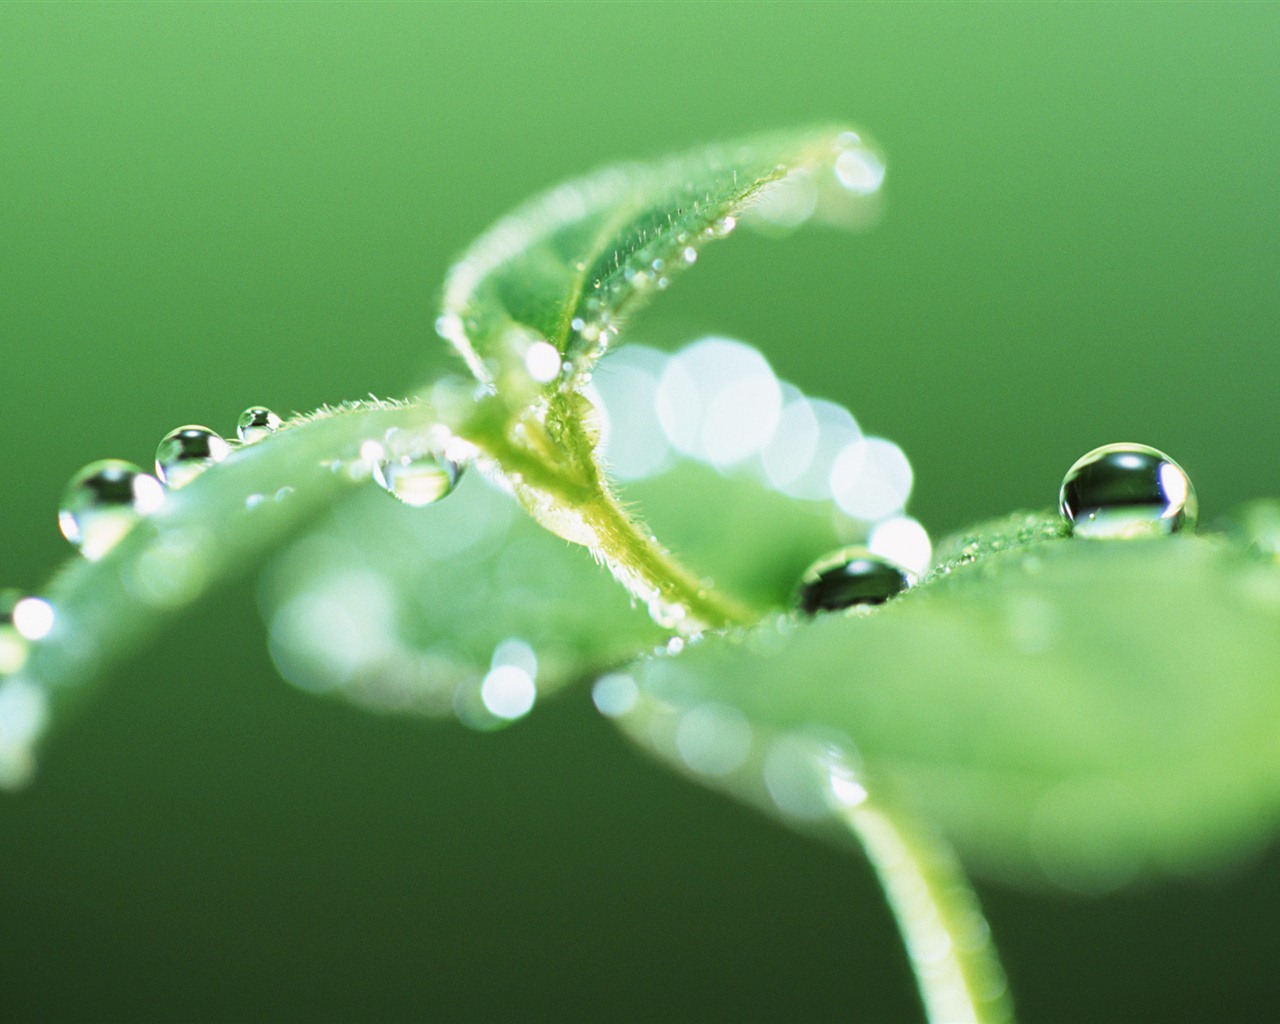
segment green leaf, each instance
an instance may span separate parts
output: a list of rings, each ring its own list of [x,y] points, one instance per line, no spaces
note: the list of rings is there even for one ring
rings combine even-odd
[[[98,561],[73,558],[41,593],[56,613],[50,632],[31,646],[25,666],[1,685],[24,712],[0,730],[0,784],[23,782],[30,771],[30,741],[109,664],[142,643],[166,621],[224,579],[260,561],[264,553],[342,493],[368,478],[369,466],[359,453],[362,444],[395,428],[407,439],[438,429],[431,406],[366,401],[297,418],[268,439],[239,448],[184,487],[167,492],[163,506],[141,521]]]
[[[487,673],[501,662],[529,671],[538,699],[631,660],[637,652],[665,645],[668,635],[582,550],[536,526],[502,490],[471,474],[448,500],[426,508],[401,507],[371,487],[355,493],[271,561],[260,591],[273,655],[286,678],[305,689],[337,695],[374,709],[457,716],[476,728],[506,724],[488,710],[482,690]],[[725,477],[698,463],[683,461],[633,488],[663,511],[679,553],[718,569],[717,580],[769,608],[785,607],[793,581],[815,556],[839,542],[828,503],[789,501],[746,476]],[[709,499],[725,512],[710,531],[701,526],[700,505]],[[762,557],[743,561],[724,554],[737,551],[761,551]]]
[[[597,461],[589,404],[577,389],[629,310],[693,259],[702,243],[725,234],[752,203],[766,224],[786,222],[797,191],[816,215],[838,220],[865,209],[884,172],[876,152],[853,132],[830,128],[746,140],[647,166],[628,165],[564,186],[506,219],[479,241],[449,279],[441,323],[480,379],[491,386],[479,395],[441,381],[404,402],[361,402],[296,418],[275,435],[242,447],[179,490],[98,562],[74,561],[43,593],[56,615],[51,632],[33,643],[0,636],[18,647],[6,666],[26,662],[0,687],[0,781],[20,782],[29,773],[31,744],[84,684],[223,579],[258,563],[285,538],[367,478],[384,446],[453,447],[517,498],[544,528],[589,549],[640,602],[671,612],[685,630],[755,618],[756,612],[682,567],[615,497]],[[499,611],[481,629],[460,628],[457,615],[403,616],[418,648],[429,650],[435,633],[448,632],[459,651],[442,673],[466,690],[493,643],[526,632],[550,645],[548,689],[643,648],[656,632],[578,551],[569,554],[560,541],[541,536],[535,563],[564,570],[566,583],[537,610],[505,593],[490,602]],[[427,567],[381,552],[374,573],[385,572],[391,605],[424,583],[407,575]],[[453,581],[441,585],[459,608],[481,605],[462,563],[433,569]],[[526,358],[534,341],[552,350],[558,375],[553,380]],[[370,499],[355,518],[371,537],[384,530],[381,515]],[[743,592],[767,605],[778,598],[748,574]],[[434,701],[452,688],[443,685],[430,697],[416,690],[404,699]],[[325,529],[336,544],[353,542],[332,524]],[[365,702],[384,703],[367,689],[350,694]],[[525,523],[512,536],[536,535]]]
[[[714,146],[654,164],[618,166],[555,189],[504,219],[476,243],[449,275],[437,329],[457,349],[491,397],[483,431],[467,435],[505,476],[520,502],[546,529],[591,549],[638,600],[679,610],[676,618],[687,632],[752,621],[753,611],[734,596],[704,587],[620,506],[595,455],[590,406],[579,390],[618,332],[626,315],[695,260],[703,243],[730,233],[738,216],[750,213],[766,226],[794,225],[809,217],[848,222],[869,210],[883,178],[884,163],[873,147],[852,130],[825,127]]]
[[[500,489],[471,473],[447,500],[423,509],[399,505],[373,487],[353,495],[272,560],[260,588],[273,656],[286,678],[305,689],[343,696],[362,706],[383,710],[457,716],[475,728],[492,728],[519,717],[538,699],[663,642],[665,634],[585,552],[540,528]],[[507,677],[500,672],[484,690],[490,671],[506,665]]]
[[[709,638],[677,659],[657,658],[634,667],[645,697],[622,722],[645,745],[710,784],[744,791],[776,812],[789,806],[758,779],[769,742],[809,742],[857,765],[872,798],[905,804],[942,827],[972,867],[1001,878],[1099,890],[1151,872],[1184,872],[1244,853],[1271,833],[1280,801],[1280,565],[1254,542],[1208,536],[1108,542],[1065,538],[1052,516],[1021,515],[980,528],[948,545],[941,565],[919,587],[881,607],[801,621],[786,617],[734,635]],[[717,716],[751,722],[755,742],[736,773],[719,776],[693,772],[675,737],[686,715]],[[821,803],[828,776],[811,771],[809,795]],[[665,732],[640,718],[667,717]]]
[[[493,227],[466,252],[447,278],[438,332],[459,351],[478,380],[495,387],[515,407],[544,385],[580,379],[607,349],[626,316],[690,265],[707,242],[728,234],[740,215],[775,186],[760,215],[766,225],[777,225],[800,192],[801,211],[832,220],[852,220],[867,208],[883,177],[883,161],[874,148],[849,128],[824,127],[762,136],[704,148],[656,163],[620,165],[563,185],[529,202]],[[529,373],[527,361],[532,344],[548,343],[565,363],[562,374]]]

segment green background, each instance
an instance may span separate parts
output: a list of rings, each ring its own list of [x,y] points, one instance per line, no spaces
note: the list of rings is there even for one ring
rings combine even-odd
[[[1280,8],[1258,5],[32,5],[0,7],[0,416],[4,584],[36,588],[67,553],[53,515],[65,479],[84,462],[112,455],[146,463],[160,435],[179,422],[229,429],[248,403],[300,410],[370,392],[399,394],[448,363],[431,330],[437,290],[451,258],[497,216],[536,190],[609,159],[649,155],[747,131],[838,118],[865,125],[890,156],[884,219],[866,236],[813,231],[780,244],[746,236],[713,250],[635,329],[671,344],[713,329],[748,339],[804,390],[847,403],[866,428],[901,443],[917,471],[913,510],[935,534],[1014,507],[1050,505],[1065,467],[1095,444],[1136,439],[1167,449],[1192,473],[1208,520],[1249,497],[1280,494],[1276,439],[1280,254]],[[501,735],[475,735],[448,724],[376,717],[300,694],[274,676],[248,581],[237,582],[187,615],[146,653],[122,665],[49,746],[36,784],[0,803],[0,1016],[13,1020],[910,1020],[918,1011],[903,956],[867,867],[687,785],[632,751],[575,690]],[[1273,851],[1234,873],[1090,900],[980,887],[1026,1020],[1259,1020],[1280,1017],[1273,953],[1280,905],[1280,856]]]

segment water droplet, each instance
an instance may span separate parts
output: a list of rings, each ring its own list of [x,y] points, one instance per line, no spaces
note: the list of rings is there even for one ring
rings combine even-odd
[[[26,663],[29,653],[29,645],[14,624],[14,610],[23,597],[21,591],[11,590],[0,591],[0,676],[10,675],[21,670]]]
[[[372,474],[375,481],[389,493],[406,504],[415,507],[427,506],[447,496],[455,489],[462,472],[461,464],[434,453],[422,455],[408,455],[377,463],[373,468]]]
[[[523,717],[532,709],[536,700],[536,684],[531,675],[521,667],[509,664],[500,664],[491,669],[485,676],[480,687],[480,696],[486,710],[497,718],[508,721]]]
[[[230,447],[221,436],[209,428],[197,425],[185,425],[172,430],[161,442],[156,451],[156,476],[171,488],[183,487],[211,465],[224,459],[230,454]]]
[[[867,546],[874,554],[887,558],[919,575],[927,571],[930,566],[932,557],[932,545],[926,529],[914,518],[899,516],[882,521],[873,528],[867,540]]]
[[[709,234],[714,237],[723,238],[731,234],[736,227],[737,221],[733,216],[725,216],[716,221],[712,226],[707,229]]]
[[[745,715],[731,707],[714,703],[704,703],[684,712],[679,718],[675,736],[676,748],[685,765],[696,773],[712,777],[725,777],[741,767],[749,755],[753,739],[753,729]]]
[[[797,608],[809,616],[821,611],[834,611],[860,605],[882,603],[915,583],[914,574],[862,547],[850,547],[836,551],[816,561],[802,576],[796,599]]]
[[[648,613],[655,624],[664,629],[683,629],[688,611],[682,603],[668,601],[656,595],[647,604]]]
[[[841,150],[835,158],[833,170],[840,185],[854,195],[868,195],[877,191],[882,185],[885,175],[885,165],[882,158],[874,151],[863,146],[859,142]]]
[[[664,366],[655,399],[659,420],[672,446],[682,453],[725,469],[756,454],[769,443],[777,427],[783,403],[781,385],[764,356],[754,348],[729,338],[707,337],[686,346]]]
[[[163,503],[165,492],[159,481],[133,464],[122,460],[108,459],[89,464],[73,477],[66,488],[59,508],[59,523],[62,534],[89,559],[98,560],[117,544],[140,518],[153,512]]]
[[[913,473],[908,459],[899,446],[883,438],[861,438],[845,447],[833,460],[829,476],[829,484],[837,505],[849,516],[871,522],[896,514],[905,506],[913,485]]]
[[[24,638],[29,641],[39,641],[48,636],[56,622],[56,612],[52,604],[42,598],[31,596],[23,596],[19,594],[13,603],[4,608],[4,621],[10,624]]]
[[[1121,443],[1101,446],[1079,459],[1066,474],[1060,492],[1060,512],[1076,536],[1113,539],[1156,536],[1194,527],[1197,517],[1198,503],[1191,481],[1181,466],[1159,450],[1141,444]]]
[[[258,441],[275,432],[282,426],[283,420],[270,409],[259,406],[247,408],[240,416],[237,423],[237,434],[240,440],[246,444]]]
[[[540,383],[547,383],[553,380],[560,374],[562,366],[560,354],[552,344],[543,340],[538,340],[530,345],[525,351],[524,356],[525,369],[534,381]]]
[[[48,720],[49,700],[45,693],[28,680],[19,677],[7,680],[0,687],[0,788],[17,788],[30,780],[34,766],[32,747],[43,731]]]
[[[593,701],[600,712],[609,717],[619,717],[627,714],[635,707],[639,699],[639,689],[633,677],[622,673],[611,673],[600,677],[594,685],[592,692]]]

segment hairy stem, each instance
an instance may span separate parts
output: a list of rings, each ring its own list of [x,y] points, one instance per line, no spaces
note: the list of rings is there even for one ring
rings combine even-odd
[[[648,604],[662,624],[686,633],[754,623],[760,615],[732,598],[720,594],[686,568],[624,509],[609,489],[594,454],[594,445],[578,416],[566,414],[556,420],[559,436],[552,440],[543,424],[526,418],[514,421],[519,433],[508,423],[494,430],[494,420],[477,419],[464,429],[465,435],[495,463],[532,515],[546,528],[588,548],[636,598]],[[585,530],[565,529],[569,522],[581,522]]]
[[[760,616],[733,599],[719,593],[698,579],[675,559],[656,539],[628,516],[612,496],[602,493],[584,509],[584,517],[598,538],[598,555],[604,559],[615,576],[641,597],[648,591],[656,592],[658,601],[681,614],[682,630],[693,632],[701,628],[722,628],[733,625],[747,625],[758,620]]]
[[[847,810],[846,821],[863,846],[885,893],[901,933],[928,1019],[933,1024],[1007,1024],[1014,1019],[1005,977],[976,897],[949,848],[922,827],[867,803]]]

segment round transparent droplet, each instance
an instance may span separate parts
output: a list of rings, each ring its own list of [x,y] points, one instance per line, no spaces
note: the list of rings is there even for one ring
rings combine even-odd
[[[23,598],[23,594],[19,591],[11,589],[0,591],[0,676],[10,675],[21,670],[26,663],[29,651],[29,645],[14,624],[14,609]]]
[[[832,553],[816,561],[802,576],[796,598],[797,608],[805,614],[814,615],[822,611],[834,611],[861,605],[881,604],[915,583],[914,575],[888,559],[878,555],[863,547],[847,547]]]
[[[237,437],[246,444],[258,441],[275,432],[281,427],[283,422],[280,416],[266,407],[256,406],[247,409],[241,414],[237,422]]]
[[[1198,503],[1194,489],[1185,471],[1171,457],[1156,449],[1142,444],[1120,443],[1099,447],[1078,460],[1066,474],[1060,492],[1059,511],[1077,537],[1121,539],[1157,536],[1195,527],[1198,511]]]
[[[156,510],[164,500],[164,488],[156,478],[143,472],[137,465],[121,460],[109,459],[91,463],[75,475],[66,488],[59,509],[59,523],[62,534],[90,560],[99,559],[114,547],[140,519]]]
[[[437,453],[417,456],[409,456],[378,462],[373,468],[372,475],[374,480],[389,493],[407,505],[421,507],[435,503],[448,495],[455,489],[462,472],[462,465]]]
[[[197,425],[185,425],[172,430],[159,444],[156,454],[156,474],[168,487],[179,488],[187,484],[211,465],[224,459],[230,454],[230,447],[221,436],[209,428]]]

